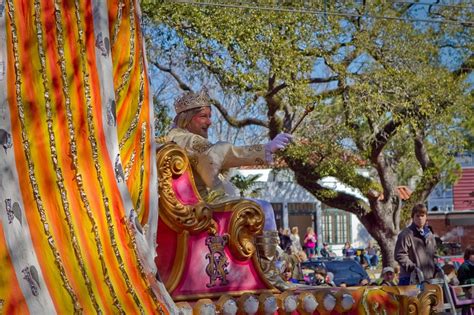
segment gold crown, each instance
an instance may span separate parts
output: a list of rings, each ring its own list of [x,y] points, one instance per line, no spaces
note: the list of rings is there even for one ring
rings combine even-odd
[[[198,94],[193,92],[188,92],[175,101],[174,105],[176,114],[196,108],[205,107],[210,106],[209,99],[206,88],[203,88]]]
[[[223,243],[217,242],[213,242],[208,245],[210,250],[212,251],[210,252],[215,252],[224,250],[224,246],[225,247]]]
[[[225,234],[221,236],[217,235],[218,236],[209,236],[207,237],[205,242],[211,252],[222,251],[229,240],[229,238],[227,234]]]

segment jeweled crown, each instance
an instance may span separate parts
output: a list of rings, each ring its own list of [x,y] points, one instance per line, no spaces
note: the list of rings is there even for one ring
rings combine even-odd
[[[209,99],[206,88],[203,88],[199,93],[189,92],[186,93],[176,100],[174,104],[176,114],[196,108],[210,106]]]

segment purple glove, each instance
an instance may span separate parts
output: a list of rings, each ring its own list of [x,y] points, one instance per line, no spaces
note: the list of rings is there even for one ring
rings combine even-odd
[[[291,141],[292,139],[292,135],[285,133],[280,133],[272,140],[266,144],[265,145],[265,156],[268,163],[272,162],[273,160],[272,153],[276,152],[276,151],[284,149]]]

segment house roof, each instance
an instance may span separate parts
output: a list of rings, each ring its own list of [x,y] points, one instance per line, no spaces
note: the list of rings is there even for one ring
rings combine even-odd
[[[397,192],[399,196],[402,200],[408,200],[412,193],[411,189],[406,186],[398,186],[397,188]]]

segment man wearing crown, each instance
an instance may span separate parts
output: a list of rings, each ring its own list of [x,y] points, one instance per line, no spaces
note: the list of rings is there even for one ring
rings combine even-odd
[[[191,162],[196,186],[201,196],[209,203],[222,202],[231,198],[238,198],[237,189],[221,175],[226,170],[233,167],[262,165],[273,161],[273,153],[284,148],[290,143],[292,135],[284,133],[278,134],[275,138],[266,144],[242,146],[235,146],[227,142],[211,143],[208,139],[208,131],[211,124],[211,106],[205,89],[198,93],[188,92],[176,100],[175,105],[176,114],[173,127],[167,136],[168,141],[173,141],[186,150]],[[258,202],[262,208],[265,218],[264,231],[262,236],[257,236],[256,243],[260,264],[269,282],[279,289],[285,290],[291,286],[281,279],[280,274],[275,266],[276,249],[278,242],[278,236],[273,209],[269,203],[261,200],[253,200]]]

